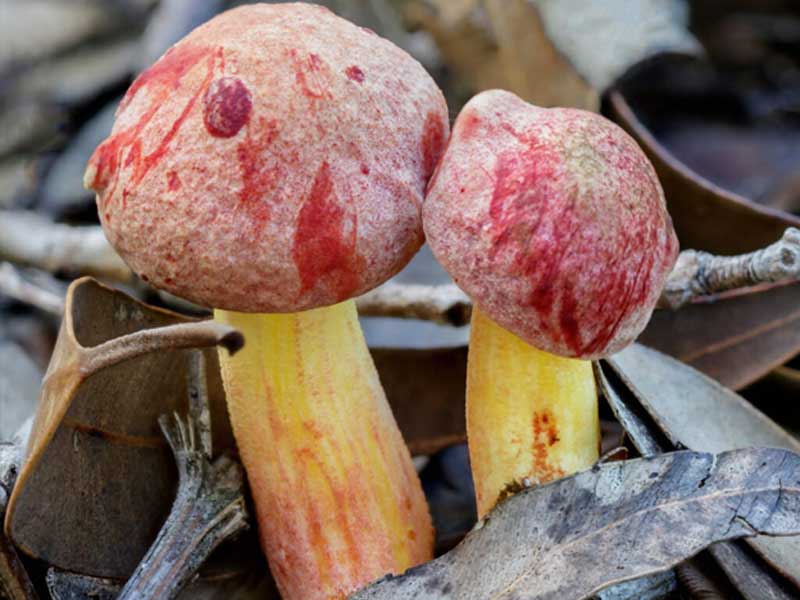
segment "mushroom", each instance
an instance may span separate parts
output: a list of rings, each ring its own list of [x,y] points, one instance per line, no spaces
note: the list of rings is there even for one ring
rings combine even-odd
[[[86,171],[85,184],[96,192],[101,222],[110,241],[131,268],[152,285],[215,310],[215,320],[241,328],[247,343],[234,359],[219,355],[232,425],[252,493],[263,548],[284,599],[339,598],[384,573],[396,573],[432,557],[433,531],[422,489],[386,399],[357,320],[354,298],[399,272],[422,245],[421,204],[424,190],[448,138],[447,108],[441,92],[419,63],[388,41],[317,6],[305,4],[258,4],[233,9],[200,26],[168,51],[132,84],[121,104],[111,136],[97,148]]]
[[[448,147],[429,186],[423,212],[425,235],[436,257],[474,303],[468,364],[467,401],[467,431],[479,513],[485,515],[505,491],[512,491],[520,484],[545,482],[590,466],[597,460],[600,442],[597,397],[590,360],[613,353],[628,345],[644,328],[677,256],[678,244],[655,171],[634,141],[618,127],[595,113],[565,108],[546,109],[532,106],[509,92],[494,90],[479,94],[467,103],[455,122]]]

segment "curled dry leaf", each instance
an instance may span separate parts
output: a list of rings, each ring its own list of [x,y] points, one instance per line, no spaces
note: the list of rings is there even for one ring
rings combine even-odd
[[[714,542],[757,534],[788,535],[800,533],[800,456],[782,449],[746,449],[716,455],[684,451],[661,456],[606,464],[538,488],[529,488],[500,503],[453,551],[431,562],[407,571],[403,576],[384,578],[352,596],[353,600],[454,599],[579,600],[611,584],[668,569]]]
[[[702,553],[690,561],[681,565],[678,570],[682,582],[692,591],[698,577],[698,568],[704,565],[694,564],[700,562],[720,570],[735,586],[737,592],[746,600],[791,600],[797,590],[792,591],[789,583],[784,581],[763,559],[754,555],[753,550],[747,546],[747,540],[719,542],[708,549],[711,556]],[[664,452],[675,450],[675,446],[665,434],[658,424],[641,404],[635,394],[620,381],[619,376],[608,367],[595,363],[596,380],[604,396],[636,448],[642,455],[651,456]]]
[[[668,208],[673,220],[682,248],[691,248],[719,254],[737,254],[751,252],[773,243],[789,227],[800,227],[800,217],[758,205],[746,198],[720,188],[691,170],[667,150],[640,121],[622,93],[613,90],[609,95],[609,116],[630,133],[645,152],[653,164],[665,191]]]
[[[686,363],[733,389],[740,389],[762,377],[800,352],[800,284],[774,286],[722,298],[712,303],[690,303],[675,311],[656,311],[639,341]]]
[[[673,447],[687,447],[697,451],[718,452],[740,448],[761,446],[783,448],[800,453],[800,442],[742,398],[708,377],[665,355],[637,344],[607,359],[607,363],[635,396],[637,402],[644,410],[644,414],[636,416],[640,427],[659,430],[667,441],[659,444],[658,450]],[[796,586],[800,587],[800,537],[778,539],[758,537],[747,541],[769,564]],[[620,419],[632,435],[637,435],[625,422],[632,420],[628,416]]]
[[[158,415],[184,409],[187,393],[188,348],[222,345],[234,350],[242,345],[241,335],[233,329],[208,322],[192,321],[176,314],[146,306],[87,278],[74,282],[68,294],[64,321],[43,385],[23,467],[11,495],[5,520],[5,531],[21,551],[59,567],[81,573],[109,577],[128,577],[144,554],[165,519],[174,494],[175,470],[173,460],[157,426]],[[218,449],[233,445],[225,416],[224,397],[218,377],[208,383]],[[205,352],[211,371],[217,369],[216,351]]]

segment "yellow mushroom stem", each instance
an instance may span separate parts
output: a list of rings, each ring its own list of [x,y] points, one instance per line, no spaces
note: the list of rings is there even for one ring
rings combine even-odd
[[[217,310],[214,319],[238,328],[247,339],[244,348],[232,358],[221,351],[220,361],[232,425],[253,496],[262,544],[282,595],[286,600],[343,598],[356,589],[385,574],[401,572],[432,557],[433,531],[427,504],[409,454],[387,402],[359,324],[353,300],[332,306],[291,314],[248,314]]]
[[[541,484],[588,468],[598,460],[600,437],[597,395],[590,361],[564,358],[536,349],[494,322],[475,306],[472,313],[467,382],[467,434],[479,516],[484,517],[502,496],[526,483]]]

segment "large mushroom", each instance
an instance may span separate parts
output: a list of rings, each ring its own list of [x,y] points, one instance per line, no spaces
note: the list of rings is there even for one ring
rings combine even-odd
[[[494,90],[479,94],[464,106],[454,125],[451,140],[429,188],[424,207],[424,223],[428,242],[438,260],[474,302],[468,365],[467,428],[479,513],[484,516],[502,494],[525,482],[540,483],[586,468],[597,460],[600,442],[597,400],[590,360],[619,350],[631,342],[645,326],[678,254],[678,244],[655,171],[634,141],[617,126],[596,114],[574,109],[534,107],[508,92]]]
[[[262,542],[280,590],[286,599],[338,598],[388,572],[396,573],[431,558],[433,533],[424,496],[360,330],[353,299],[400,271],[422,244],[421,206],[424,189],[448,137],[447,109],[442,94],[421,65],[393,44],[316,6],[304,4],[243,6],[214,18],[181,40],[133,83],[120,106],[111,136],[96,150],[85,175],[86,186],[96,191],[101,222],[111,243],[136,273],[160,289],[215,309],[215,319],[237,326],[245,335],[246,347],[234,358],[220,355],[231,420],[254,500]]]

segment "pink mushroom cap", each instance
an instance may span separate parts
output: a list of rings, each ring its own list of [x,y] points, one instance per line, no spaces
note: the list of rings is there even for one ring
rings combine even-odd
[[[639,147],[622,129],[599,115],[577,109],[535,107],[508,92],[494,90],[479,94],[467,103],[456,120],[448,147],[430,184],[423,211],[426,237],[435,255],[452,277],[490,318],[535,347],[565,357],[595,358],[615,352],[632,342],[645,327],[677,257],[678,243],[655,171]]]
[[[85,185],[96,192],[100,219],[109,241],[137,274],[157,287],[203,305],[244,312],[293,312],[335,303],[368,291],[398,272],[422,245],[421,207],[424,189],[448,139],[447,107],[439,88],[418,62],[390,42],[318,6],[299,4],[247,5],[222,14],[199,27],[174,46],[132,84],[119,107],[111,135],[96,150],[87,167]]]

